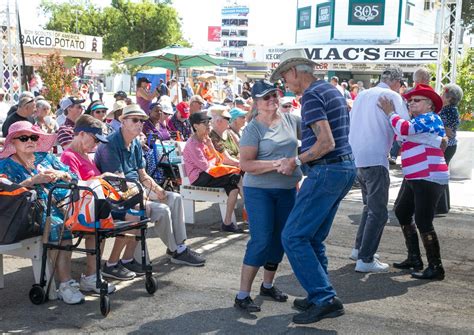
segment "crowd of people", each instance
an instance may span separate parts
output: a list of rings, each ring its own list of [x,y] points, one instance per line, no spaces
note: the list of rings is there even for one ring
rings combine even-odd
[[[408,253],[407,260],[392,264],[395,268],[412,270],[412,278],[442,280],[445,274],[441,259],[440,244],[432,221],[441,206],[449,210],[449,162],[456,150],[456,131],[459,125],[457,105],[462,98],[462,90],[455,84],[446,85],[441,97],[429,85],[429,73],[422,68],[415,73],[415,86],[407,91],[401,68],[386,67],[377,86],[365,89],[362,82],[339,83],[339,78],[334,77],[328,82],[314,75],[315,63],[307,58],[302,48],[284,52],[270,79],[244,84],[241,94],[235,95],[227,81],[222,102],[217,103],[204,82],[195,95],[192,87],[185,95],[175,78],[166,85],[162,80],[155,90],[150,90],[150,81],[144,77],[137,80],[136,104],[122,91],[117,92],[111,109],[92,95],[86,109],[86,99],[70,96],[62,98],[55,114],[45,96],[22,93],[16,106],[11,107],[3,124],[0,157],[0,173],[14,182],[37,190],[40,199],[44,200],[55,183],[115,176],[119,176],[140,182],[145,190],[146,214],[154,224],[153,230],[167,247],[166,253],[173,263],[196,267],[205,265],[206,259],[188,246],[182,197],[177,193],[164,190],[150,172],[144,158],[151,149],[149,139],[185,141],[181,159],[191,185],[223,188],[227,195],[227,210],[220,227],[223,232],[242,233],[243,229],[235,220],[233,214],[239,195],[243,200],[250,236],[243,259],[239,289],[234,300],[235,307],[248,312],[259,312],[261,307],[251,299],[252,285],[260,267],[264,267],[260,295],[285,303],[289,296],[273,285],[276,273],[285,253],[307,297],[294,300],[294,307],[302,312],[292,317],[295,323],[304,324],[344,314],[344,307],[328,277],[328,261],[324,242],[329,233],[340,203],[357,180],[363,196],[362,217],[350,257],[356,262],[354,271],[368,273],[386,272],[389,268],[377,252],[388,216],[389,166],[389,153],[400,149],[404,179],[394,210],[400,223]],[[83,292],[97,291],[94,257],[88,257],[86,269],[78,282],[71,277],[71,252],[61,251],[58,261],[59,297],[70,305],[84,301]],[[116,280],[130,280],[145,273],[134,257],[137,241],[119,237],[114,240],[111,252],[101,269],[102,276]],[[68,230],[62,232],[64,213],[54,205],[49,241],[71,244],[72,236]],[[424,268],[419,246],[418,230],[425,250],[428,265]],[[133,215],[111,212],[114,220],[134,220]],[[86,247],[94,244],[93,239],[85,239]],[[54,197],[60,199],[64,194],[55,191]],[[108,290],[113,293],[115,286],[109,282]],[[0,91],[0,104],[5,92]]]

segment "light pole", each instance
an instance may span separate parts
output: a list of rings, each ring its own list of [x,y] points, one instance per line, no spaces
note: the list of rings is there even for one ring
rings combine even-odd
[[[75,33],[78,34],[78,14],[82,12],[81,10],[77,9],[73,9],[72,11],[75,15]]]

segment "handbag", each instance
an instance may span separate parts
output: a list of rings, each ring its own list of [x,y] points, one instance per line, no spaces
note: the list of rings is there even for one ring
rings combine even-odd
[[[8,244],[15,243],[28,238],[41,235],[40,227],[43,220],[44,208],[43,202],[36,197],[36,192],[34,191],[13,183],[4,176],[0,176],[0,244]]]

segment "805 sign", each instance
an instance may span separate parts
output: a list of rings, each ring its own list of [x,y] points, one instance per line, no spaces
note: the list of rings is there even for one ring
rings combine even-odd
[[[385,4],[384,1],[377,2],[364,0],[351,0],[349,8],[349,25],[383,25],[384,17],[384,8]]]

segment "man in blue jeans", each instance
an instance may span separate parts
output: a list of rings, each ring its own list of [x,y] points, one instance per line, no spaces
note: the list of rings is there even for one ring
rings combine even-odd
[[[308,59],[303,49],[294,49],[281,53],[280,64],[272,75],[271,80],[275,81],[282,77],[289,89],[297,95],[301,95],[302,139],[301,154],[295,157],[282,160],[279,172],[289,176],[298,165],[307,164],[307,175],[296,198],[295,205],[288,219],[282,235],[283,246],[297,278],[307,293],[307,298],[294,300],[294,306],[303,312],[293,316],[293,322],[299,324],[316,322],[324,318],[341,316],[344,312],[344,308],[329,280],[328,275],[324,241],[328,235],[340,202],[350,189],[355,178],[355,168],[351,148],[348,142],[349,126],[349,116],[345,99],[334,86],[315,77],[313,73],[315,63]]]

